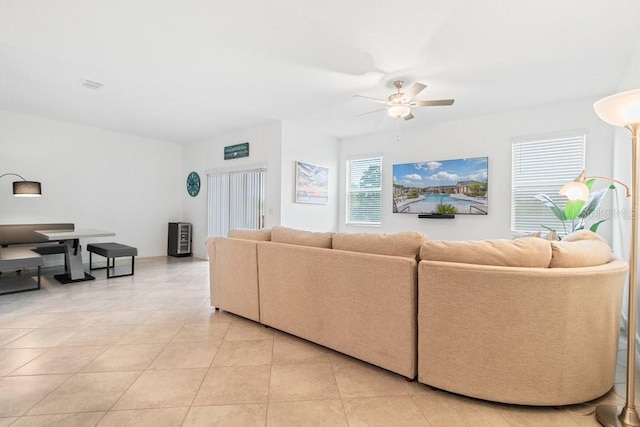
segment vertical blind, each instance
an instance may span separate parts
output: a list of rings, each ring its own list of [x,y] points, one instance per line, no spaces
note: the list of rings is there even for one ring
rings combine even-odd
[[[585,167],[585,148],[586,134],[581,134],[559,138],[550,138],[513,142],[512,153],[511,232],[528,232],[545,230],[543,225],[562,233],[564,229],[562,223],[545,204],[534,197],[538,194],[546,194],[562,208],[568,199],[558,194],[559,189],[565,184],[575,179]]]
[[[263,221],[264,216],[265,170],[261,169],[250,170],[208,174],[208,236],[227,236],[229,229],[235,228],[254,229],[259,229],[264,226]]]
[[[381,196],[382,184],[381,175],[382,157],[374,157],[370,158],[356,159],[347,161],[347,180],[346,203],[346,223],[353,225],[381,225],[382,205]]]

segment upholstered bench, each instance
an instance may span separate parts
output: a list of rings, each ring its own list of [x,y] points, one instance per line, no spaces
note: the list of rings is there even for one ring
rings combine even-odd
[[[130,276],[134,274],[135,255],[137,257],[137,248],[117,243],[110,242],[108,243],[87,244],[87,250],[89,253],[90,261],[89,270],[107,269],[107,278]],[[110,275],[110,270],[112,267],[115,273],[115,258],[121,257],[131,257],[131,272],[127,274],[114,275]],[[106,267],[92,267],[92,256],[93,252],[106,258],[107,258],[107,263]]]
[[[37,287],[17,290],[0,291],[0,295],[41,289],[41,268],[44,264],[44,258],[28,248],[20,247],[12,247],[10,248],[4,247],[0,249],[0,270],[7,269],[20,269],[32,267],[37,267],[38,271],[37,282]]]

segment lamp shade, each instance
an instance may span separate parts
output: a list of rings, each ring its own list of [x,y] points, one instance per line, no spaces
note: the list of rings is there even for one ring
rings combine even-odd
[[[559,194],[565,196],[570,200],[582,200],[587,201],[591,192],[585,183],[586,179],[586,171],[582,169],[582,172],[572,181],[566,184],[559,190]]]
[[[586,184],[582,182],[573,181],[566,184],[560,189],[559,194],[566,196],[570,200],[580,200],[587,201],[589,197],[589,190]]]
[[[14,181],[13,184],[13,195],[17,197],[37,197],[41,196],[41,183],[33,181]]]
[[[594,103],[594,109],[597,115],[604,121],[615,126],[625,126],[640,123],[640,89],[623,92],[606,97]]]

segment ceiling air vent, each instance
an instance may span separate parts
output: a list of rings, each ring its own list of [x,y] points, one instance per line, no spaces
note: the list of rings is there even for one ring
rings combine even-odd
[[[94,90],[98,90],[102,88],[105,84],[92,80],[88,79],[84,79],[82,83],[82,86],[86,88]]]

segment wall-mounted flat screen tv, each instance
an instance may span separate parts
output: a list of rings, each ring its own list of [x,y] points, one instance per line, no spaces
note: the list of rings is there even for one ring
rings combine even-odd
[[[393,165],[393,213],[421,214],[457,214],[488,215],[488,158],[484,157],[400,164]]]

